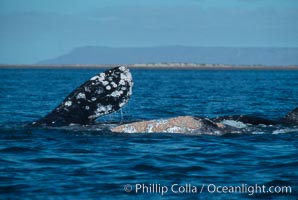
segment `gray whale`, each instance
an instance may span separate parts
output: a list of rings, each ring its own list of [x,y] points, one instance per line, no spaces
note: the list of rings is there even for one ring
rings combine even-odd
[[[65,98],[63,102],[59,105],[51,112],[44,117],[32,123],[31,125],[38,126],[45,126],[56,127],[72,125],[76,124],[86,126],[90,125],[103,126],[103,124],[96,124],[95,120],[100,117],[115,112],[127,104],[132,94],[133,81],[132,76],[128,68],[124,66],[120,66],[101,73],[91,78],[73,91]],[[171,118],[134,122],[129,122],[119,125],[114,125],[109,129],[113,132],[130,133],[186,133],[197,134],[220,135],[228,133],[243,133],[247,130],[243,127],[247,125],[276,125],[280,124],[293,125],[298,125],[298,107],[283,117],[279,120],[274,120],[266,119],[254,116],[240,115],[226,116],[222,116],[214,118],[208,118],[197,116],[179,116]]]

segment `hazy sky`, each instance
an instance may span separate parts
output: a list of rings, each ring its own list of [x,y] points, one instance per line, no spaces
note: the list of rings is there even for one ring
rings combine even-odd
[[[228,47],[232,46],[251,47],[298,47],[298,0],[124,0],[0,0],[0,63],[35,63],[41,60],[55,57],[68,52],[77,47],[87,45],[109,46],[113,47],[128,46],[184,45],[199,46],[221,46]]]

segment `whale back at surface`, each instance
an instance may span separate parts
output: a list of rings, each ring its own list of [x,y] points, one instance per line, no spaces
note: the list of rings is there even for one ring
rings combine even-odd
[[[232,115],[228,116],[221,116],[214,118],[212,118],[212,121],[220,123],[226,120],[231,120],[241,122],[245,124],[257,125],[261,124],[266,125],[275,125],[279,122],[277,122],[273,120],[263,118],[254,116],[244,115]]]
[[[245,115],[239,115],[221,116],[210,119],[213,121],[218,123],[227,120],[231,120],[241,122],[245,124],[257,125],[261,124],[265,125],[269,125],[286,124],[293,125],[298,124],[298,107],[291,111],[279,120],[275,120],[267,119],[260,117]]]
[[[66,97],[63,102],[59,105],[51,112],[43,118],[31,124],[35,125],[56,126],[62,126],[72,124],[90,124],[98,117],[109,114],[123,107],[128,101],[132,93],[132,89],[133,83],[130,71],[125,66],[121,66],[103,72],[93,77],[77,88]]]
[[[298,107],[296,108],[290,112],[285,116],[282,118],[282,121],[289,124],[298,124]]]

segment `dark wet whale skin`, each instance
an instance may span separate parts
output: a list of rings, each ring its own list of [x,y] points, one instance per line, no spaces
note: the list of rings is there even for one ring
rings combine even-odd
[[[238,121],[246,124],[257,125],[261,124],[266,125],[275,125],[279,124],[296,125],[298,124],[298,107],[297,107],[279,120],[275,120],[267,119],[259,117],[254,116],[242,115],[221,116],[220,117],[212,118],[211,120],[218,123],[223,121],[225,120],[229,120]]]
[[[77,88],[66,97],[63,102],[59,105],[51,112],[41,119],[32,123],[32,125],[43,126],[65,126],[71,124],[92,124],[96,118],[116,111],[125,105],[128,101],[132,93],[132,89],[133,83],[131,74],[127,68],[123,66],[120,66],[101,73],[93,77]]]

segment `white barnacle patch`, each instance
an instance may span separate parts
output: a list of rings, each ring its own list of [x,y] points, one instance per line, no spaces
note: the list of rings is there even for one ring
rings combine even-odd
[[[120,97],[122,93],[123,95],[123,92],[121,91],[115,91],[111,93],[110,96],[115,97]]]
[[[109,85],[107,85],[106,88],[107,90],[111,90],[111,86]]]
[[[91,108],[89,106],[85,106],[85,109],[88,110]]]
[[[122,71],[126,71],[127,68],[125,66],[121,66],[118,68]]]
[[[124,91],[128,89],[125,87],[121,87],[121,90],[125,90]]]
[[[89,79],[92,81],[96,80],[101,81],[103,81],[105,77],[105,74],[104,73],[100,73],[99,75],[94,76],[91,78]]]
[[[100,77],[96,75],[96,76],[93,77],[89,80],[93,80],[91,81],[98,79]]]
[[[128,133],[136,133],[137,131],[135,127],[131,125],[125,125],[124,129],[123,127],[123,132]]]
[[[121,108],[122,107],[126,104],[126,101],[119,103],[119,107]]]
[[[101,82],[102,81],[104,81],[104,76],[99,76],[99,78],[97,80]]]
[[[128,71],[125,72],[127,73],[122,73],[120,76],[121,79],[126,81],[131,82],[132,78],[131,73]]]
[[[104,106],[100,104],[96,105],[99,107],[95,110],[95,112],[97,115],[98,116],[101,114],[108,114],[110,110],[111,111],[113,109],[112,105],[110,105]]]
[[[96,101],[96,97],[92,97],[91,100],[92,101]]]
[[[120,85],[125,85],[125,81],[121,79],[119,82]]]
[[[103,86],[105,86],[109,84],[109,82],[108,81],[104,81],[102,82]]]
[[[72,101],[66,101],[64,104],[65,106],[70,107],[72,105]]]
[[[111,106],[113,105],[108,105],[106,109],[107,111],[111,111],[113,107]]]
[[[132,89],[131,86],[127,94],[130,95],[132,95]]]
[[[130,80],[128,84],[130,85],[128,86],[133,86],[133,82],[131,81]]]
[[[107,111],[105,107],[103,106],[101,106],[96,109],[96,114],[101,114],[106,112]]]
[[[111,82],[112,87],[115,88],[117,87],[117,84],[115,82]]]
[[[128,80],[128,79],[127,75],[122,73],[120,76],[121,79],[124,80]]]
[[[80,92],[76,97],[76,99],[86,99],[86,97],[84,93]]]
[[[183,127],[174,126],[172,127],[171,127],[165,130],[164,132],[169,133],[181,133],[185,132],[185,129],[181,128]]]
[[[160,120],[156,120],[156,126],[163,125],[169,123],[168,120],[164,119],[158,119]]]
[[[128,80],[131,81],[132,80],[132,76],[130,72],[128,71],[126,74]]]
[[[151,133],[153,132],[154,125],[152,124],[148,124],[146,128],[146,132]]]

